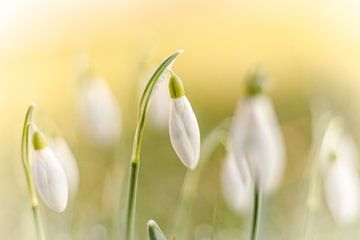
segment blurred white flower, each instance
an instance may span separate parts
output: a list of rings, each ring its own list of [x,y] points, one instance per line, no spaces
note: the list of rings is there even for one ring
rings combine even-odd
[[[57,137],[50,140],[49,144],[55,155],[59,161],[66,175],[68,184],[69,194],[72,198],[73,197],[75,196],[78,190],[79,182],[79,171],[76,159],[72,151],[67,143],[63,138]]]
[[[115,144],[120,136],[121,130],[121,113],[116,99],[105,80],[98,78],[90,79],[84,82],[80,94],[80,116],[82,125],[88,134],[97,144],[106,146]]]
[[[68,185],[65,173],[61,165],[51,149],[47,145],[44,137],[39,131],[35,131],[33,136],[34,158],[32,165],[32,168],[35,185],[41,197],[47,206],[51,209],[57,212],[63,212],[67,206],[68,198]]]
[[[170,103],[170,97],[168,89],[168,84],[166,80],[160,80],[157,84],[152,97],[149,112],[149,122],[159,130],[162,130],[167,129],[168,120],[169,118],[168,111]],[[166,79],[167,77],[163,74],[162,78]]]
[[[170,76],[169,72],[166,70],[160,77],[160,78],[156,84],[150,99],[151,103],[149,107],[149,111],[148,115],[149,123],[157,129],[157,130],[162,131],[167,130],[168,121],[169,117],[168,112],[170,101],[170,97],[168,87],[168,83]],[[144,79],[144,88],[156,69],[154,66],[148,73]],[[170,69],[173,63],[169,65],[168,69]]]
[[[320,151],[320,160],[323,179],[325,200],[334,219],[341,224],[346,224],[353,223],[358,217],[360,209],[360,179],[357,171],[358,151],[352,137],[345,131],[342,120],[340,118],[336,118],[331,120],[324,136]]]
[[[223,193],[225,201],[230,208],[237,213],[242,214],[246,213],[250,208],[252,203],[253,183],[250,171],[248,167],[245,159],[240,162],[244,165],[241,168],[241,172],[237,165],[235,157],[232,151],[228,151],[227,155],[224,161],[222,166],[221,179]]]
[[[271,100],[262,94],[258,94],[244,99],[238,106],[233,121],[231,131],[231,141],[233,150],[239,167],[245,156],[249,163],[250,170],[261,188],[265,193],[269,193],[275,190],[279,184],[282,178],[285,166],[285,155],[284,142],[282,136]]]

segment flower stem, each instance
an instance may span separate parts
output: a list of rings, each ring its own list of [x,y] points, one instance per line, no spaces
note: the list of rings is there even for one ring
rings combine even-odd
[[[260,213],[261,195],[259,188],[255,182],[254,187],[254,202],[253,207],[252,222],[251,226],[250,239],[252,240],[256,240],[258,237],[259,227]]]
[[[29,143],[29,139],[30,131],[32,124],[32,114],[34,107],[33,103],[28,109],[25,118],[22,136],[21,154],[22,158],[22,163],[25,175],[27,186],[29,193],[31,201],[31,205],[35,224],[36,228],[37,236],[38,240],[44,240],[45,237],[42,224],[38,206],[38,199],[36,193],[32,176],[31,167],[31,159]]]
[[[143,93],[140,101],[139,112],[136,130],[134,139],[132,155],[130,169],[130,174],[128,194],[128,199],[126,221],[125,234],[126,240],[133,240],[134,236],[135,222],[136,198],[139,169],[140,165],[140,161],[141,147],[144,129],[146,116],[152,92],[157,82],[164,73],[169,66],[175,59],[179,54],[183,52],[181,49],[170,56],[160,65],[152,76],[147,84]]]

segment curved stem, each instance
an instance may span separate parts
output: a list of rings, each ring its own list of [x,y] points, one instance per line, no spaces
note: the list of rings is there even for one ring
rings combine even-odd
[[[255,240],[258,238],[259,226],[260,214],[261,196],[260,190],[255,182],[254,187],[254,200],[253,211],[251,228],[250,237],[251,240]]]
[[[136,202],[137,186],[140,162],[141,147],[144,129],[146,116],[152,92],[157,82],[165,71],[178,55],[184,51],[179,50],[166,59],[157,69],[150,79],[146,86],[140,101],[139,112],[137,126],[134,139],[132,155],[131,159],[130,172],[128,200],[126,222],[125,232],[126,240],[132,240],[134,237],[135,213],[136,206]]]
[[[40,240],[44,240],[45,238],[39,211],[38,205],[38,199],[36,193],[32,176],[31,167],[31,157],[29,143],[29,137],[32,124],[32,114],[34,107],[33,103],[28,109],[25,118],[23,130],[22,135],[21,153],[22,159],[22,163],[25,175],[27,185],[31,201],[31,206],[36,227],[37,237]]]
[[[198,166],[195,170],[191,171],[187,171],[183,184],[181,192],[181,198],[179,207],[175,216],[175,221],[174,225],[173,234],[182,239],[188,239],[187,232],[188,226],[190,222],[193,202],[197,193],[197,189],[200,179],[202,172],[209,162],[210,157],[213,152],[226,137],[228,133],[227,133],[230,123],[230,119],[226,119],[210,132],[203,142],[201,150],[201,158]]]

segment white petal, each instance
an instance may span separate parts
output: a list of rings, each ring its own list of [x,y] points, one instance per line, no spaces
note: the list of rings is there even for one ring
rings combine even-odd
[[[103,79],[98,78],[96,79],[90,79],[85,83],[81,92],[80,111],[80,115],[83,126],[91,138],[99,145],[114,145],[120,136],[121,126],[121,116],[120,109],[115,98],[107,84]]]
[[[232,152],[229,152],[224,162],[223,163],[221,176],[222,188],[225,201],[231,209],[240,214],[244,214],[250,209],[252,201],[252,189],[253,183],[251,177],[250,171],[246,165],[242,166],[242,171],[239,171],[239,167],[237,165],[236,160]],[[246,163],[246,159],[243,159],[243,162]]]
[[[323,176],[325,200],[334,219],[339,223],[345,224],[352,223],[356,220],[359,214],[360,194],[360,182],[359,175],[357,171],[358,151],[351,135],[346,132],[341,118],[337,117],[332,119],[329,124],[324,135],[320,150],[320,156],[321,169]]]
[[[345,224],[353,223],[357,219],[359,214],[360,194],[360,186],[359,177],[356,171],[350,166],[346,165],[340,158],[330,165],[324,175],[324,192],[326,201],[330,211],[333,217],[338,223]]]
[[[71,196],[75,196],[77,192],[79,184],[79,171],[76,159],[73,153],[68,145],[64,139],[60,138],[54,138],[49,141],[49,144],[55,155],[59,161],[66,175],[67,180],[68,184],[69,194]]]
[[[285,164],[285,155],[284,142],[282,136],[271,101],[266,96],[256,96],[244,100],[238,107],[232,125],[231,141],[235,156],[239,162],[241,161],[244,155],[248,158],[252,169],[257,177],[261,188],[266,192],[272,192],[279,184],[283,175]]]
[[[64,172],[60,164],[53,153],[50,148],[47,147],[40,150],[34,151],[34,161],[32,166],[34,179],[36,187],[41,197],[48,207],[56,212],[60,212],[64,211],[67,205],[68,197],[68,187],[66,177]]]
[[[198,123],[196,117],[188,100],[185,96],[179,98],[170,100],[170,104],[169,125],[169,131],[171,143],[174,149],[178,156],[185,166],[191,169],[195,168],[199,160],[200,150],[200,133]]]

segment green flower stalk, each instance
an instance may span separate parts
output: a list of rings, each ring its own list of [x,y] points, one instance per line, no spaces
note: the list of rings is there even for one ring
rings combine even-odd
[[[22,163],[26,179],[27,187],[28,188],[31,201],[31,206],[35,223],[37,236],[38,240],[44,240],[45,236],[41,219],[39,211],[39,204],[32,175],[31,167],[31,163],[30,146],[29,148],[30,141],[29,137],[32,124],[32,114],[34,107],[33,103],[28,109],[25,118],[22,135],[21,154],[22,159]]]
[[[251,240],[255,240],[258,239],[259,226],[261,203],[261,192],[259,188],[255,182],[254,187],[254,200],[253,209],[251,226],[250,237]]]
[[[134,237],[135,213],[136,207],[136,199],[138,178],[140,163],[141,147],[147,112],[149,105],[152,93],[154,89],[156,84],[161,77],[176,58],[180,54],[184,51],[183,50],[179,50],[167,58],[157,69],[150,79],[145,88],[142,96],[140,101],[138,117],[137,121],[137,125],[134,139],[132,155],[130,167],[130,173],[127,211],[126,220],[125,234],[126,240],[132,240]]]

